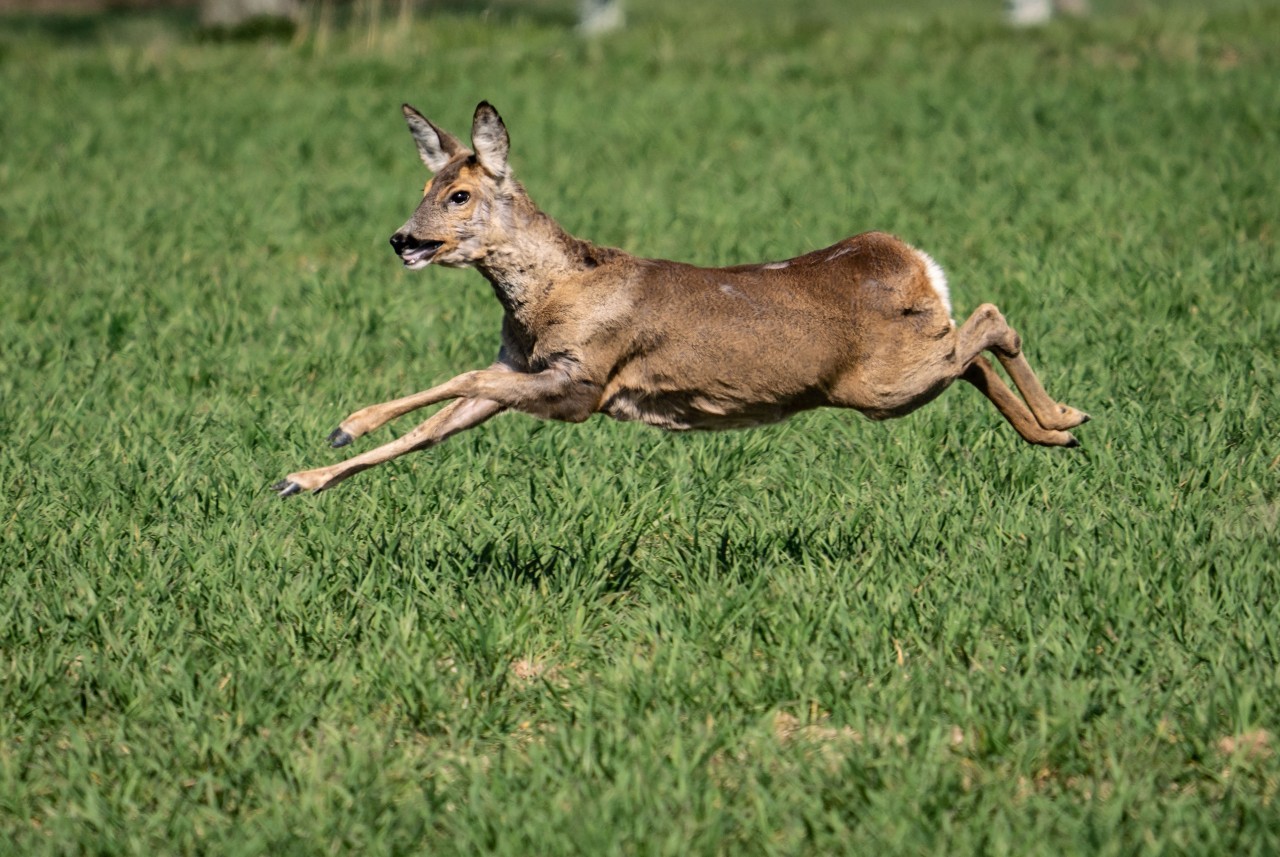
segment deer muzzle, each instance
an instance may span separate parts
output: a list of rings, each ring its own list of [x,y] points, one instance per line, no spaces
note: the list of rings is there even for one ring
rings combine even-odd
[[[436,253],[443,245],[444,241],[419,239],[405,232],[396,232],[390,239],[390,243],[394,250],[400,257],[407,268],[414,269],[425,267]]]

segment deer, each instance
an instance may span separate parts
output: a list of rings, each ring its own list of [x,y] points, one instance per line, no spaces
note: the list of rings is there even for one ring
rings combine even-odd
[[[903,416],[932,401],[959,378],[980,390],[1027,443],[1052,447],[1078,446],[1070,430],[1089,420],[1088,414],[1050,398],[1025,357],[1021,339],[994,304],[984,302],[958,327],[953,318],[947,275],[931,256],[890,234],[873,230],[788,260],[714,268],[641,257],[572,236],[534,203],[509,166],[510,134],[496,109],[485,100],[474,109],[470,148],[406,103],[401,109],[422,161],[432,174],[412,215],[389,239],[404,268],[415,271],[434,265],[475,269],[489,282],[503,310],[499,351],[492,365],[458,375],[429,389],[353,412],[328,437],[331,447],[343,447],[412,411],[447,401],[434,415],[389,443],[329,466],[291,473],[271,488],[281,497],[329,489],[360,471],[438,444],[507,410],[572,424],[598,414],[675,431],[743,428],[775,423],[812,408],[853,408],[874,421]],[[1005,369],[1021,397],[1007,385],[984,354],[989,351]]]

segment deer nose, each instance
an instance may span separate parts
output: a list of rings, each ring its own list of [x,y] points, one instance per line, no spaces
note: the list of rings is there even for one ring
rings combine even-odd
[[[396,253],[399,254],[405,250],[409,243],[410,239],[408,235],[401,232],[397,232],[390,237],[390,243]]]

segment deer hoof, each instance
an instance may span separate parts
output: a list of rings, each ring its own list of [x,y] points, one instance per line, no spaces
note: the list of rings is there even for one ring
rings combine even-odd
[[[328,440],[332,448],[340,448],[351,443],[355,438],[341,428],[337,428],[328,436]]]
[[[1059,427],[1064,429],[1078,426],[1088,422],[1091,418],[1089,414],[1066,405],[1060,405],[1059,408],[1063,424]]]
[[[271,490],[277,492],[278,496],[282,499],[286,498],[301,492],[302,486],[295,482],[285,479],[271,486]]]

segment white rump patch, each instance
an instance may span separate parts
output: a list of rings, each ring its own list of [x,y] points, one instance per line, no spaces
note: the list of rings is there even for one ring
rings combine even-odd
[[[925,265],[928,281],[942,303],[949,318],[952,316],[952,308],[950,300],[948,283],[946,275],[942,268],[933,258],[923,251],[913,248]],[[951,325],[955,327],[954,318]]]

